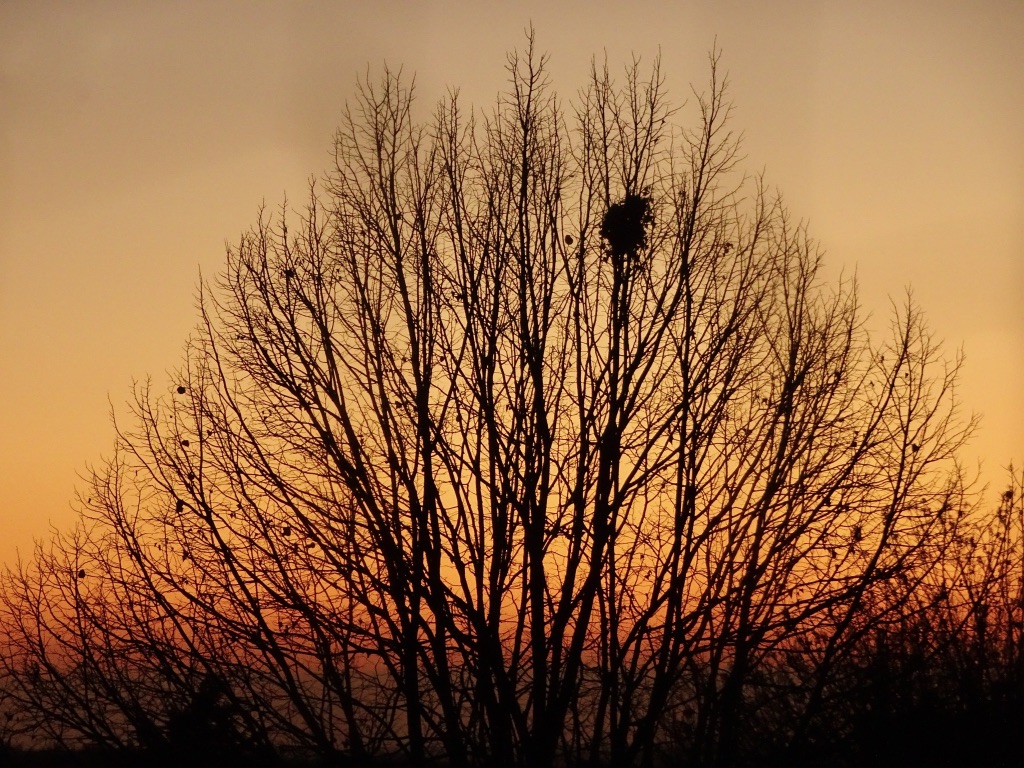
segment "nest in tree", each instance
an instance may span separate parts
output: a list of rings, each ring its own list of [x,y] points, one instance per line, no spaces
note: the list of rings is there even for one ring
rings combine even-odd
[[[650,197],[630,193],[621,201],[610,205],[603,218],[600,233],[607,242],[610,256],[615,260],[627,256],[633,256],[647,244],[647,229],[653,222],[653,215]]]

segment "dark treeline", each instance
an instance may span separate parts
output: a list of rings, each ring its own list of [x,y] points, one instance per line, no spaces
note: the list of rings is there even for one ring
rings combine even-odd
[[[617,82],[602,65],[568,105],[555,98],[531,39],[526,53],[509,56],[509,86],[490,112],[465,111],[453,94],[420,121],[409,85],[393,72],[362,84],[336,136],[334,169],[312,187],[304,209],[268,213],[229,250],[224,273],[199,293],[200,323],[170,384],[140,383],[111,458],[93,470],[80,500],[81,521],[5,572],[0,591],[0,734],[7,749],[71,750],[85,762],[307,764],[688,766],[926,764],[974,754],[995,765],[1021,712],[1024,546],[1021,477],[1013,474],[996,510],[980,505],[956,459],[975,422],[961,415],[955,394],[960,358],[942,355],[911,298],[894,306],[886,334],[868,334],[852,280],[826,281],[819,249],[760,178],[743,176],[723,80],[713,55],[709,85],[678,110],[666,98],[659,68],[632,63]],[[48,765],[60,752],[22,753],[24,764]]]

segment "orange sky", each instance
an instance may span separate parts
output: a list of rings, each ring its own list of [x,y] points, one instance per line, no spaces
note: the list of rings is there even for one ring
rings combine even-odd
[[[451,84],[479,106],[489,106],[504,83],[505,52],[522,44],[524,26],[533,20],[539,47],[550,52],[553,83],[567,100],[583,84],[591,56],[607,51],[611,65],[661,51],[671,95],[679,102],[707,75],[706,54],[717,37],[736,103],[734,127],[744,132],[748,169],[763,170],[827,250],[830,269],[858,270],[865,303],[881,325],[889,301],[911,284],[938,337],[968,354],[961,393],[966,409],[983,413],[983,428],[965,459],[984,462],[988,480],[1001,485],[1000,467],[1024,456],[1024,2],[995,2],[824,2],[522,2],[68,3],[6,0],[0,6],[0,562],[29,551],[32,540],[73,522],[71,503],[80,471],[109,452],[113,442],[109,408],[123,415],[133,379],[150,375],[162,387],[196,318],[194,299],[199,270],[211,278],[222,265],[224,245],[253,223],[261,200],[277,206],[285,191],[300,202],[309,176],[322,172],[330,161],[331,136],[357,75],[387,63],[415,71],[424,114]]]

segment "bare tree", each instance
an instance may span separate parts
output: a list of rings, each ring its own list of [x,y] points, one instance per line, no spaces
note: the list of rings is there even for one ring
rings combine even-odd
[[[335,166],[300,213],[264,214],[232,249],[219,284],[202,289],[200,326],[167,396],[140,385],[132,427],[120,430],[117,457],[95,476],[84,514],[104,543],[93,551],[117,599],[90,597],[91,622],[74,653],[94,653],[93,633],[118,643],[100,677],[121,695],[128,659],[140,659],[137,674],[175,692],[182,703],[153,712],[151,703],[119,701],[102,726],[114,733],[129,711],[144,711],[164,735],[198,696],[221,691],[234,731],[335,756],[403,755],[415,764],[439,756],[454,764],[551,765],[557,760],[653,765],[667,750],[686,752],[697,765],[734,765],[764,709],[785,698],[794,734],[827,711],[837,675],[869,628],[889,617],[944,555],[934,544],[947,505],[963,490],[955,455],[973,425],[957,413],[954,389],[959,360],[944,362],[912,300],[894,311],[891,337],[877,343],[866,333],[853,282],[824,282],[819,249],[760,178],[744,177],[716,53],[707,90],[695,93],[696,128],[676,129],[659,66],[628,65],[621,85],[596,64],[587,87],[567,112],[552,92],[531,35],[526,53],[509,57],[509,89],[490,114],[466,113],[454,95],[417,123],[412,89],[394,72],[362,85],[335,139]],[[8,611],[51,590],[38,573],[8,580]],[[108,737],[89,724],[71,719],[65,726],[97,742]],[[39,606],[37,624],[65,620]],[[36,626],[17,630],[27,643]]]

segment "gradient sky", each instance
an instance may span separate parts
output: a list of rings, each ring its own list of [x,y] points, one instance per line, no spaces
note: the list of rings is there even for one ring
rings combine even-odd
[[[830,271],[856,271],[875,326],[883,327],[890,297],[900,300],[908,284],[950,354],[961,345],[967,356],[961,393],[965,409],[983,414],[983,425],[964,460],[979,463],[995,489],[1009,460],[1024,460],[1024,2],[595,2],[122,2],[57,3],[5,1],[0,6],[0,563],[29,553],[33,539],[73,523],[72,499],[86,465],[99,462],[114,445],[110,409],[124,418],[133,380],[150,375],[163,388],[196,320],[195,293],[199,272],[213,278],[223,263],[224,247],[255,221],[259,204],[279,205],[285,192],[300,203],[309,177],[328,167],[333,131],[359,74],[379,73],[384,62],[416,75],[422,115],[453,85],[475,106],[489,108],[505,83],[505,53],[523,44],[523,30],[532,20],[540,49],[550,52],[553,84],[567,100],[584,84],[591,57],[606,53],[614,69],[635,53],[648,60],[660,50],[671,97],[679,103],[707,76],[707,53],[716,40],[730,78],[736,128],[744,132],[748,170],[762,170],[827,251]]]

